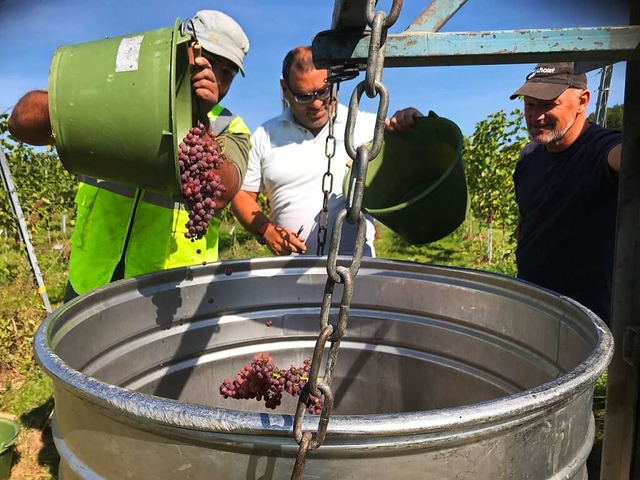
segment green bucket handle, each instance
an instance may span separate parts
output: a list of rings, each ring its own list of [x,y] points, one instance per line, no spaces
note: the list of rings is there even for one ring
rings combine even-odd
[[[458,126],[453,122],[430,111],[427,116],[416,118],[413,131],[405,133],[392,133],[386,132],[381,150],[377,156],[369,162],[362,206],[364,210],[411,244],[423,244],[438,240],[452,233],[465,219],[467,208],[467,187],[462,162],[463,136]],[[347,194],[351,173],[350,168],[343,185],[343,192]]]

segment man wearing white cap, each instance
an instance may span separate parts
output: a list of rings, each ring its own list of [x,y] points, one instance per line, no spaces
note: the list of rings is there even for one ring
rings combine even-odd
[[[514,173],[515,190],[520,216],[517,234],[518,244],[516,254],[518,277],[572,298],[588,307],[608,323],[610,314],[618,184],[622,136],[621,132],[608,130],[587,121],[586,112],[590,97],[585,73],[576,73],[574,63],[543,63],[536,66],[519,89],[511,95],[511,99],[523,97],[526,124],[532,140],[522,151]]]
[[[76,196],[77,212],[74,232],[71,240],[72,250],[69,262],[69,279],[65,296],[65,301],[113,281],[164,269],[217,261],[219,218],[211,218],[206,236],[193,242],[184,237],[189,216],[181,199],[82,176]],[[230,17],[221,12],[207,10],[198,12],[182,24],[182,34],[191,36],[203,49],[201,56],[195,58],[191,73],[191,79],[195,100],[194,114],[224,140],[226,161],[219,171],[221,182],[228,189],[226,194],[217,201],[220,211],[235,194],[246,173],[249,146],[250,132],[242,119],[220,105],[238,72],[245,76],[243,61],[249,49],[249,42],[241,27]],[[9,120],[9,129],[12,135],[25,142],[36,145],[54,144],[49,116],[47,91],[40,90],[28,93],[17,102]]]

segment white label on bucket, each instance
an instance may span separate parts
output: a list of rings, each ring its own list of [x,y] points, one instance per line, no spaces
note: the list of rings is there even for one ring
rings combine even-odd
[[[143,36],[135,36],[137,37],[126,38],[122,39],[119,46],[116,59],[116,66],[115,71],[117,72],[134,71],[138,69],[138,61],[141,43],[143,39]]]

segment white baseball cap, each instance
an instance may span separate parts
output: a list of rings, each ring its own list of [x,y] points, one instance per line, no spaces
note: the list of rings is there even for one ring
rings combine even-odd
[[[238,23],[227,15],[219,11],[209,10],[197,11],[194,16],[183,22],[181,30],[183,35],[189,34],[207,51],[225,58],[237,65],[242,75],[245,76],[243,62],[250,46],[248,38]]]

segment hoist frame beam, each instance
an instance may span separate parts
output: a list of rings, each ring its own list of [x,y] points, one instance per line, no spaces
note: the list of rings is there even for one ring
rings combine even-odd
[[[447,32],[443,33],[415,31],[387,35],[384,67],[398,67],[532,63],[544,61],[605,61],[609,63],[640,58],[640,26],[622,27],[601,27],[463,32]],[[369,33],[363,32],[329,30],[319,33],[313,40],[314,62],[319,69],[337,65],[353,65],[364,70],[369,49]]]

